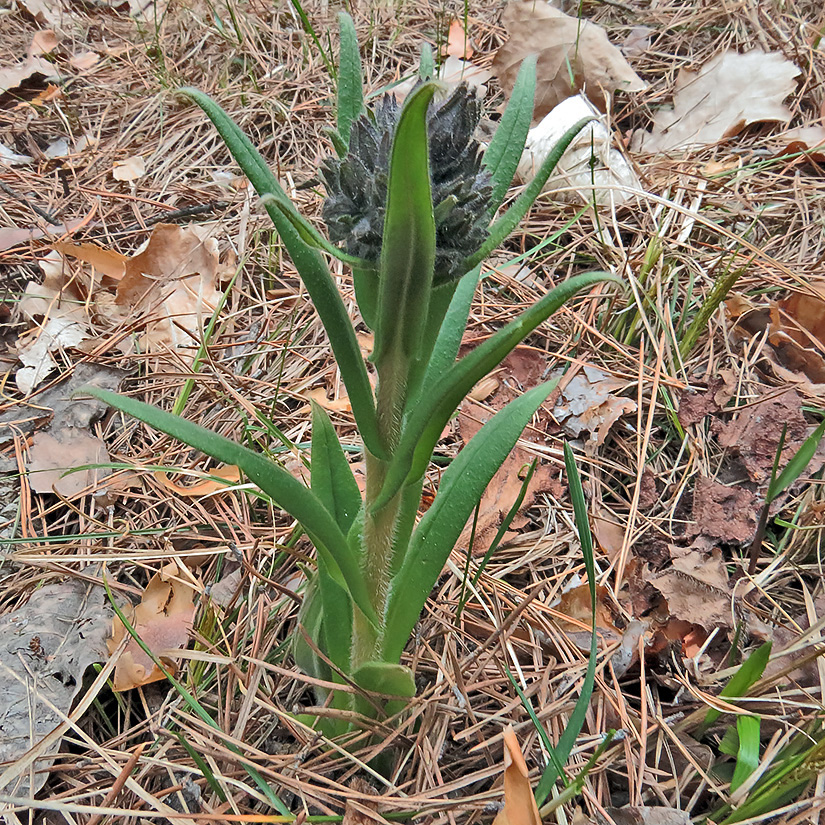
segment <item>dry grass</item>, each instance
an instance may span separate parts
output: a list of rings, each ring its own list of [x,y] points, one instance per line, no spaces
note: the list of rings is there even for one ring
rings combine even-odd
[[[342,746],[324,741],[289,713],[311,702],[311,680],[294,669],[286,647],[298,614],[293,589],[310,549],[283,517],[243,491],[192,499],[173,495],[145,470],[134,487],[107,510],[82,497],[71,502],[32,493],[23,477],[17,535],[0,574],[0,610],[13,610],[42,581],[80,575],[100,580],[102,563],[122,594],[136,596],[164,558],[211,554],[195,573],[204,590],[232,573],[235,593],[220,607],[204,598],[183,681],[215,717],[224,735],[209,729],[165,682],[117,697],[99,679],[95,703],[73,726],[41,797],[20,820],[94,822],[105,807],[124,824],[156,817],[197,784],[201,811],[176,821],[254,821],[269,808],[226,741],[233,740],[295,814],[341,816],[345,802],[369,820],[377,792],[382,815],[409,811],[435,822],[485,822],[500,800],[501,730],[513,723],[536,776],[544,762],[540,741],[505,672],[508,668],[556,740],[577,697],[587,660],[554,602],[584,569],[567,494],[547,495],[531,510],[532,525],[493,557],[459,622],[454,616],[462,593],[464,553],[456,550],[428,605],[405,660],[416,672],[420,691],[404,718]],[[256,410],[272,418],[292,443],[309,440],[302,393],[321,386],[334,398],[343,393],[322,330],[250,193],[218,186],[211,176],[235,168],[202,112],[173,94],[178,84],[194,85],[218,98],[291,187],[310,181],[328,148],[321,129],[330,119],[332,89],[327,69],[287,3],[174,2],[157,28],[93,3],[75,12],[55,56],[71,77],[59,99],[38,106],[0,106],[0,140],[36,158],[30,167],[1,167],[0,223],[28,227],[44,223],[34,206],[65,220],[87,219],[75,237],[129,253],[147,238],[147,227],[196,206],[241,269],[198,376],[173,359],[124,357],[118,345],[124,330],[100,327],[93,354],[66,352],[57,382],[84,360],[128,370],[123,390],[169,409],[188,377],[196,381],[183,414],[226,435],[268,438],[249,424]],[[580,458],[592,509],[622,525],[624,539],[598,558],[604,600],[620,629],[643,617],[647,577],[668,566],[667,547],[683,543],[697,475],[716,477],[726,455],[706,419],[680,436],[665,403],[723,373],[733,390],[725,421],[788,384],[768,363],[769,343],[735,333],[721,309],[684,363],[678,352],[680,334],[721,271],[745,267],[735,291],[773,295],[804,286],[822,272],[825,186],[821,168],[803,156],[778,157],[772,129],[755,129],[732,141],[679,159],[637,159],[650,196],[634,209],[581,218],[535,266],[533,287],[494,271],[474,309],[470,334],[482,337],[537,297],[543,285],[572,271],[603,267],[637,284],[625,303],[582,303],[563,311],[530,340],[553,360],[594,365],[624,380],[639,412],[621,420],[603,446],[587,449]],[[624,671],[613,665],[620,640],[604,635],[594,699],[569,767],[575,774],[609,728],[625,732],[589,776],[581,803],[589,815],[623,803],[664,805],[702,815],[721,804],[725,786],[701,759],[710,749],[690,741],[691,714],[723,686],[733,627],[716,633],[692,660],[675,643]],[[648,123],[652,106],[666,99],[676,72],[728,48],[778,49],[804,69],[797,123],[813,122],[825,89],[825,55],[808,45],[822,15],[817,3],[661,3],[652,8],[631,3],[587,3],[582,10],[620,42],[634,24],[654,27],[652,47],[633,64],[653,89],[616,107],[614,125],[621,133]],[[755,577],[743,576],[739,546],[722,546],[736,584],[728,596],[743,629],[737,641],[747,651],[764,635],[801,636],[800,655],[816,654],[822,613],[821,494],[813,482],[796,487],[781,511],[815,530],[778,536],[777,556],[765,552]],[[373,91],[412,70],[421,39],[433,39],[462,8],[361,4],[354,11]],[[113,416],[98,427],[114,461],[133,467],[206,468],[201,456],[140,424]],[[779,737],[803,728],[822,711],[822,666],[810,679],[763,685],[758,710]],[[3,370],[13,369],[15,334],[25,328],[13,305],[46,248],[38,241],[9,249],[0,257],[8,326],[2,337]],[[481,63],[489,59],[504,37],[497,6],[472,3],[468,17]],[[571,212],[543,201],[507,249],[526,250],[568,222]],[[0,19],[3,52],[22,55],[39,25],[15,8]],[[55,163],[37,153],[58,137],[76,137],[86,131],[100,139],[96,148]],[[780,821],[816,822],[824,783],[821,774]],[[144,156],[147,172],[134,189],[111,180],[112,162],[137,154]],[[335,23],[327,3],[306,5],[324,44]],[[654,236],[664,251],[643,288],[635,280]],[[104,57],[87,72],[69,70],[68,56],[91,48]],[[561,432],[534,449],[561,472]],[[373,756],[391,746],[396,767],[387,779],[368,765]],[[804,381],[795,388],[811,408],[822,408],[822,387]],[[320,200],[315,188],[294,190],[301,207],[317,216]],[[182,736],[214,774],[224,802],[177,737]],[[24,435],[6,442],[11,467],[26,451]],[[7,380],[0,412],[21,401]],[[352,421],[338,413],[339,432],[354,443]],[[569,807],[553,814],[564,824],[574,815]],[[653,480],[657,494],[652,502],[642,495]]]

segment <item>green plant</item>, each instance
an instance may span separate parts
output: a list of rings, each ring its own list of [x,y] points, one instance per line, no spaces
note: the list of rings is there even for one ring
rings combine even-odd
[[[330,136],[337,153],[322,168],[329,193],[324,213],[334,244],[299,214],[251,142],[216,103],[195,89],[183,91],[207,113],[261,198],[325,326],[364,447],[367,487],[363,499],[328,415],[317,405],[312,410],[311,481],[309,488],[270,459],[168,412],[125,397],[91,388],[88,392],[219,460],[240,466],[249,479],[299,522],[317,550],[317,573],[306,589],[293,653],[300,667],[313,677],[348,689],[319,692],[334,706],[371,715],[396,713],[416,691],[412,672],[400,664],[401,653],[455,542],[488,483],[556,382],[548,382],[528,391],[490,419],[444,472],[433,504],[416,525],[424,475],[444,427],[470,389],[569,298],[611,276],[595,272],[570,278],[462,358],[456,359],[483,261],[527,213],[562,153],[587,120],[570,129],[534,179],[500,217],[493,219],[506,196],[529,129],[535,85],[535,60],[525,61],[506,112],[483,158],[473,135],[481,111],[474,95],[462,86],[442,103],[432,103],[439,87],[424,76],[401,107],[385,98],[372,113],[365,113],[357,41],[352,20],[342,13],[337,123]],[[374,395],[353,327],[322,253],[337,257],[351,267],[362,319],[375,333],[373,361],[379,381]],[[328,722],[326,732],[341,733],[347,726]]]

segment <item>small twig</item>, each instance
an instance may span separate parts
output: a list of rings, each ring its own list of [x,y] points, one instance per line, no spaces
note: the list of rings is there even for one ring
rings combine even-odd
[[[11,197],[26,205],[39,216],[48,221],[50,225],[56,225],[59,220],[59,214],[52,213],[40,207],[27,197],[21,195],[0,180],[0,189]]]

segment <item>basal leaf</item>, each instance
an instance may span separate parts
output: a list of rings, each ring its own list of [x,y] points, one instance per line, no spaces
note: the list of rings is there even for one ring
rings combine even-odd
[[[225,463],[237,465],[263,491],[300,523],[326,561],[330,574],[345,582],[354,601],[373,624],[378,621],[370,602],[357,557],[352,551],[343,532],[333,517],[317,497],[303,484],[274,462],[228,439],[178,416],[168,413],[153,406],[97,387],[85,386],[82,391]]]
[[[453,461],[442,476],[436,497],[414,532],[406,555],[397,574],[393,578],[387,607],[383,650],[386,661],[398,660],[428,597],[470,515],[476,506],[489,482],[516,443],[524,428],[556,383],[552,380],[525,393],[498,412],[485,424]]]

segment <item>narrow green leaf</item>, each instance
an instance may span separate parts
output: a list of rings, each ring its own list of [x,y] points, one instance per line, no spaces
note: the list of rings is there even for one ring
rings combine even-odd
[[[769,486],[767,497],[768,502],[772,501],[799,478],[808,466],[814,455],[825,432],[825,420],[823,420],[816,429],[803,443],[778,476]]]
[[[440,328],[427,369],[422,386],[427,388],[433,385],[455,362],[466,327],[473,299],[481,274],[481,266],[479,265],[460,279]]]
[[[536,83],[536,55],[530,55],[522,63],[515,82],[510,99],[487,149],[484,154],[483,163],[492,176],[493,191],[490,211],[494,213],[504,200],[511,184],[523,152],[533,115],[534,100]]]
[[[316,642],[334,664],[344,673],[348,673],[350,669],[352,626],[353,621],[351,601],[346,589],[329,573],[324,562],[319,559],[318,572],[323,621],[321,626],[322,638],[315,638]]]
[[[374,505],[376,510],[384,506],[398,491],[406,481],[416,479],[424,474],[433,451],[447,422],[462,400],[477,382],[495,368],[520,342],[575,294],[605,280],[618,280],[605,273],[589,273],[571,278],[558,286],[527,310],[518,318],[498,331],[452,366],[423,393],[404,426],[399,444],[391,460],[384,486]]]
[[[369,329],[374,331],[377,326],[378,287],[379,281],[377,270],[369,268],[352,267],[352,273],[356,299],[363,321]]]
[[[291,203],[264,160],[246,136],[217,103],[197,89],[188,88],[179,90],[196,103],[210,119],[225,142],[227,147],[261,197],[269,196],[264,205],[304,283],[327,333],[338,366],[350,400],[359,431],[368,449],[379,458],[387,455],[379,435],[374,400],[366,369],[357,341],[354,330],[339,292],[326,264],[317,250],[306,244],[285,214]]]
[[[327,663],[320,658],[306,641],[304,633],[317,644],[321,650],[324,646],[319,640],[323,639],[323,624],[324,614],[319,582],[319,578],[315,576],[310,581],[304,593],[303,599],[298,616],[298,623],[303,629],[303,633],[299,630],[293,635],[292,644],[292,653],[298,667],[306,674],[320,680],[331,681],[332,673]]]
[[[336,520],[343,533],[347,533],[363,504],[361,494],[349,463],[337,437],[329,416],[319,405],[313,402],[312,409],[311,489]]]
[[[383,647],[385,660],[397,662],[429,595],[453,547],[489,482],[515,444],[530,419],[557,383],[552,380],[528,391],[495,414],[465,446],[443,474],[436,497],[412,535],[408,551],[397,574],[393,577],[387,607]]]
[[[464,270],[468,271],[484,261],[506,238],[516,227],[529,210],[543,189],[544,185],[569,146],[582,129],[595,118],[588,117],[580,120],[565,133],[544,161],[535,176],[528,184],[512,205],[490,228],[487,239],[477,251],[464,262]]]
[[[737,716],[737,729],[739,744],[734,771],[729,790],[733,792],[738,789],[747,778],[751,775],[758,765],[759,761],[760,740],[761,720],[757,716]]]
[[[349,145],[351,125],[361,114],[363,107],[363,88],[360,53],[356,30],[352,18],[345,12],[339,12],[340,48],[337,99],[337,130],[345,145]]]
[[[753,684],[761,678],[769,659],[772,647],[772,642],[766,642],[750,654],[720,692],[720,697],[729,698],[736,698],[744,696]],[[703,721],[693,733],[698,740],[721,715],[721,711],[714,708],[709,708]]]
[[[236,465],[263,491],[300,523],[323,557],[332,575],[337,575],[345,582],[354,601],[371,622],[377,623],[377,618],[370,602],[358,559],[352,552],[345,535],[333,517],[317,497],[307,487],[278,465],[247,448],[200,426],[148,404],[93,386],[84,386],[80,391],[98,398],[113,407],[227,464]]]
[[[425,42],[421,48],[419,67],[419,78],[423,81],[435,80],[435,62],[432,48],[429,43]]]
[[[382,364],[399,360],[408,361],[418,351],[427,317],[435,256],[435,230],[430,179],[427,127],[427,109],[437,87],[435,83],[426,83],[408,96],[400,115],[393,142],[389,172],[387,202],[381,253],[378,304],[378,320],[374,352],[372,358],[381,374]]]
[[[580,694],[566,725],[554,749],[553,757],[546,766],[535,792],[537,804],[541,806],[549,795],[556,780],[560,776],[559,767],[566,763],[584,723],[595,682],[598,648],[596,628],[596,575],[592,537],[586,503],[580,477],[573,452],[566,441],[564,447],[565,466],[574,513],[574,518],[584,558],[591,603],[591,643],[587,667]]]

